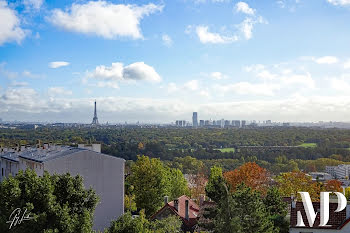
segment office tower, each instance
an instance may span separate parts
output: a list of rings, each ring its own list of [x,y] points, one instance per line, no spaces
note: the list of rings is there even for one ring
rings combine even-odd
[[[242,126],[243,129],[246,125],[246,120],[242,120],[241,124]]]
[[[225,125],[223,124],[225,123],[224,119],[221,119],[220,123],[220,127],[223,128],[224,128]]]
[[[204,125],[204,120],[200,120],[200,127],[203,127]]]
[[[193,112],[192,121],[192,123],[193,127],[197,128],[198,126],[198,116],[197,112]]]

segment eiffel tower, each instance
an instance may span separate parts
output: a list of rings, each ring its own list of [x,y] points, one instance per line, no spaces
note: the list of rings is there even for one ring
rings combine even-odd
[[[97,114],[96,104],[96,100],[95,100],[94,115],[93,120],[91,124],[94,125],[99,125]]]

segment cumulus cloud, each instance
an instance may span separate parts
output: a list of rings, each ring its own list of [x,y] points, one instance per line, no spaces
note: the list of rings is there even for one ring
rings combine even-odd
[[[338,6],[346,6],[350,5],[350,0],[327,0],[330,4]]]
[[[49,67],[54,69],[66,66],[67,66],[71,63],[64,61],[54,61],[56,62],[51,62],[49,63]]]
[[[236,5],[236,11],[239,12],[250,15],[254,15],[255,13],[255,9],[254,9],[250,7],[249,6],[247,3],[243,2],[238,2]]]
[[[140,81],[144,80],[144,81],[156,83],[162,80],[161,76],[157,73],[153,67],[148,65],[143,62],[137,62],[126,66],[125,67],[123,63],[117,62],[112,64],[110,67],[102,65],[96,67],[94,71],[87,72],[86,78],[91,78],[99,80],[98,85],[100,87],[107,87],[118,88],[118,82],[123,81]]]
[[[71,92],[73,91],[67,90],[63,87],[52,87],[48,88],[48,94],[51,96],[61,95],[65,96],[74,94]]]
[[[189,81],[184,84],[184,87],[188,89],[188,90],[195,91],[199,89],[199,81],[197,80],[191,80]]]
[[[88,1],[90,2],[79,4],[74,2],[69,9],[65,11],[58,9],[53,10],[51,17],[49,19],[53,24],[66,30],[86,34],[93,34],[108,39],[115,39],[119,37],[129,37],[133,39],[141,39],[143,36],[140,27],[140,22],[142,18],[158,11],[162,11],[163,7],[162,5],[149,4],[140,6],[134,5],[115,4],[104,1]]]
[[[24,0],[23,3],[27,9],[28,10],[34,9],[35,10],[39,10],[43,4],[44,2],[44,0]]]
[[[168,47],[171,47],[173,43],[173,41],[169,35],[165,34],[163,34],[162,37],[163,44]]]
[[[226,79],[227,77],[227,76],[220,72],[213,72],[211,73],[210,74],[210,78],[215,80],[219,80]]]
[[[350,69],[350,59],[348,60],[344,63],[344,69]]]
[[[338,63],[338,58],[333,56],[322,56],[324,57],[314,58],[313,59],[314,61],[319,64],[333,64]]]
[[[1,21],[0,26],[0,46],[7,42],[16,41],[17,43],[21,43],[21,42],[29,33],[29,31],[21,28],[20,24],[20,20],[16,13],[13,9],[9,8],[8,4],[4,1],[0,1],[0,17]]]
[[[225,36],[218,33],[214,33],[209,31],[209,27],[207,26],[197,26],[196,29],[196,33],[201,43],[206,44],[208,43],[217,44],[231,43],[236,41],[238,40],[237,36]]]

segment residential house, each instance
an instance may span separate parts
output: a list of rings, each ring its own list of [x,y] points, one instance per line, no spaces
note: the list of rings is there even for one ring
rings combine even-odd
[[[182,230],[185,232],[189,231],[193,233],[196,226],[199,209],[199,207],[195,202],[185,195],[184,195],[170,202],[168,202],[168,197],[165,197],[165,205],[151,217],[151,221],[156,219],[160,220],[172,215],[178,216],[182,221]]]

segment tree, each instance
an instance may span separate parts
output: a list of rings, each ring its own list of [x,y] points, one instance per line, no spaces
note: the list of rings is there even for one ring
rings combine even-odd
[[[267,170],[261,167],[254,162],[249,162],[234,170],[224,173],[224,176],[227,182],[230,186],[232,191],[236,190],[236,186],[242,183],[243,183],[254,190],[257,190],[264,193],[266,192],[268,185],[268,175]]]
[[[211,198],[214,202],[218,203],[228,195],[228,188],[223,177],[222,172],[222,168],[215,166],[211,168],[211,170],[208,183],[207,184],[205,189],[207,196]]]
[[[218,206],[218,213],[216,217],[214,222],[215,226],[215,232],[243,233],[270,233],[275,232],[273,223],[269,213],[261,199],[260,193],[251,189],[243,184],[237,186],[235,192],[231,193],[226,200],[222,199]]]
[[[61,232],[65,233],[84,232],[92,232],[93,215],[98,199],[93,189],[84,189],[83,181],[80,176],[73,177],[68,174],[62,175],[50,175],[46,171],[42,177],[38,177],[33,170],[29,169],[24,172],[20,171],[17,176],[7,178],[0,183],[0,232],[16,232],[21,233],[27,232],[31,233],[46,232]],[[6,222],[11,214],[16,208],[20,208],[23,212],[26,209],[33,219],[25,221],[11,229]]]
[[[277,177],[276,180],[278,184],[279,188],[281,194],[286,197],[290,197],[292,195],[297,198],[298,192],[309,192],[310,196],[313,201],[317,201],[321,197],[319,197],[321,189],[321,187],[320,183],[316,182],[312,182],[312,180],[311,176],[308,176],[304,173],[300,171],[294,171],[292,172],[284,173]]]
[[[137,208],[144,209],[147,217],[148,217],[155,213],[158,209],[162,207],[163,203],[163,197],[168,194],[167,190],[168,172],[159,159],[151,159],[146,156],[138,156],[137,161],[132,165],[131,170],[130,182],[134,188],[135,200]]]
[[[149,233],[153,232],[149,229],[149,222],[145,216],[145,215],[144,211],[140,211],[140,215],[134,219],[130,212],[128,212],[121,216],[116,220],[111,222],[111,226],[108,228],[107,232],[110,233]]]
[[[146,219],[144,211],[140,211],[140,216],[133,218],[130,212],[128,212],[121,216],[116,220],[111,222],[111,226],[107,230],[108,233],[176,233],[181,231],[181,227],[182,223],[180,219],[175,216],[170,216],[161,220],[155,220],[151,222]]]
[[[170,198],[170,200],[172,200],[183,195],[189,195],[190,193],[188,186],[187,181],[184,177],[182,173],[179,169],[171,169],[171,167],[168,171],[168,180],[167,184],[168,188],[167,192]]]
[[[151,226],[150,227],[153,232],[158,233],[176,233],[181,232],[182,221],[176,216],[175,215],[171,215],[161,220],[155,220],[151,222]]]
[[[329,180],[325,183],[324,187],[324,191],[333,192],[340,192],[344,191],[342,189],[342,183],[338,180]]]
[[[269,188],[266,195],[263,200],[264,203],[267,211],[269,212],[271,220],[273,221],[276,230],[281,233],[288,233],[289,231],[289,224],[287,220],[286,221],[287,207],[287,203],[283,201],[281,195],[277,187],[272,187],[270,188]]]

